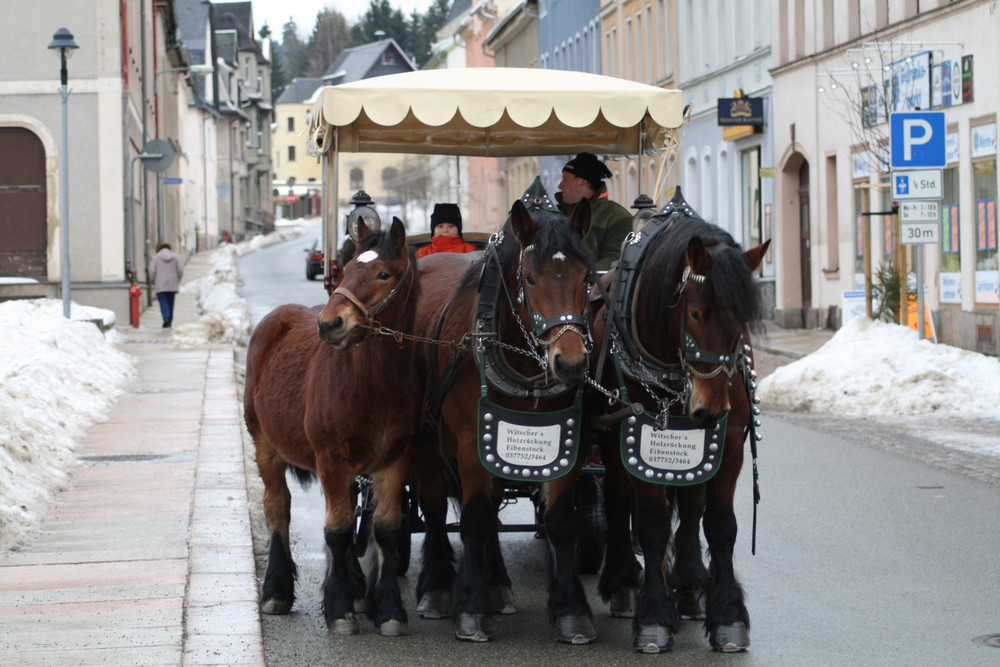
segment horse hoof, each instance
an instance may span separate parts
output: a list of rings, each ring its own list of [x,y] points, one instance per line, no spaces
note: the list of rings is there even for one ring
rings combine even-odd
[[[379,634],[384,637],[396,637],[408,635],[408,626],[406,623],[396,620],[388,620],[379,625]]]
[[[739,621],[730,625],[721,625],[711,629],[709,636],[709,642],[713,650],[723,652],[738,652],[746,650],[750,644],[748,629],[745,623]]]
[[[591,643],[597,639],[597,634],[592,622],[588,616],[576,615],[565,615],[557,618],[556,622],[557,640],[564,643],[579,645]]]
[[[457,639],[465,641],[478,642],[486,642],[490,640],[494,633],[493,621],[491,617],[481,614],[460,613],[457,617],[455,635]]]
[[[502,586],[490,586],[490,597],[492,608],[494,612],[502,615],[508,615],[517,613],[517,609],[514,605],[512,591],[510,587]]]
[[[705,618],[705,610],[702,599],[695,589],[683,589],[675,592],[676,606],[679,614],[684,618],[702,620]]]
[[[616,618],[633,618],[638,604],[639,592],[638,588],[631,587],[618,590],[614,593],[609,601],[610,609],[610,616]]]
[[[263,614],[272,615],[286,615],[290,613],[292,607],[292,603],[284,600],[280,600],[271,598],[273,599],[266,600],[261,606],[261,610]]]
[[[633,636],[633,649],[637,652],[654,654],[668,651],[674,646],[674,638],[672,632],[666,626],[656,625],[639,625],[636,630]]]
[[[355,617],[348,617],[350,618],[335,619],[330,627],[330,631],[336,635],[354,635],[361,634],[361,629]]]
[[[450,592],[446,591],[434,591],[423,594],[416,608],[418,614],[421,618],[428,619],[441,619],[449,617],[451,613],[452,603],[452,596]]]

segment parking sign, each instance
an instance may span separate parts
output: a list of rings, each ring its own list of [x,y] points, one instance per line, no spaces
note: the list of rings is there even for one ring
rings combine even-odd
[[[898,112],[890,114],[890,163],[892,169],[913,169],[946,166],[946,125],[944,112]]]

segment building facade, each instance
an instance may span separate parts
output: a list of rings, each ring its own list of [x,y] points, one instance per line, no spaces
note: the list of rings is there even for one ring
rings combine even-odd
[[[19,7],[19,19],[0,24],[6,49],[0,56],[0,272],[0,298],[58,297],[62,278],[61,241],[64,224],[69,232],[69,275],[73,302],[112,309],[121,323],[129,321],[129,284],[145,282],[148,262],[160,242],[170,243],[182,256],[217,243],[213,227],[224,224],[220,206],[222,191],[217,166],[222,160],[218,145],[225,119],[219,108],[219,61],[213,14],[198,0],[123,2],[112,0],[56,0]],[[68,148],[62,153],[59,52],[47,48],[59,27],[68,28],[78,46],[68,64]],[[229,216],[231,234],[267,228],[268,220],[253,189],[255,173],[245,170],[240,209]],[[232,62],[236,80],[269,79],[267,58],[256,44],[251,68]],[[245,95],[244,121],[270,124],[267,97],[251,100]],[[250,2],[237,9],[248,40],[252,40]],[[68,173],[68,191],[61,191],[59,174],[64,165]],[[64,199],[68,205],[68,220],[61,219]]]
[[[910,274],[909,288],[917,290],[916,267],[919,254],[927,314],[939,342],[995,355],[1000,353],[998,310],[996,126],[1000,92],[991,64],[1000,57],[995,36],[1000,24],[995,2],[976,0],[914,2],[858,0],[846,3],[846,11],[834,11],[830,2],[780,2],[772,4],[775,186],[776,321],[787,326],[839,326],[858,309],[857,298],[866,288],[866,270],[877,279],[881,270]],[[943,111],[946,122],[946,165],[942,170],[942,193],[937,205],[936,238],[917,243],[905,238],[893,212],[890,117],[893,112]]]

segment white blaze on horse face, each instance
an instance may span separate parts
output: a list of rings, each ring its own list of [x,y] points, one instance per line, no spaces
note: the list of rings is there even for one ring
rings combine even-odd
[[[564,261],[568,258],[566,256],[562,251],[558,251],[553,255],[552,260]]]
[[[357,261],[360,263],[368,263],[377,259],[379,255],[376,251],[372,250],[367,250],[357,257]]]

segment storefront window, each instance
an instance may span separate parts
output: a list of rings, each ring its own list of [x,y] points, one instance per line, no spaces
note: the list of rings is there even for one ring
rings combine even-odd
[[[961,303],[961,294],[960,289],[961,279],[959,195],[959,175],[957,166],[948,168],[943,171],[943,197],[940,208],[941,222],[940,266],[940,303]]]

